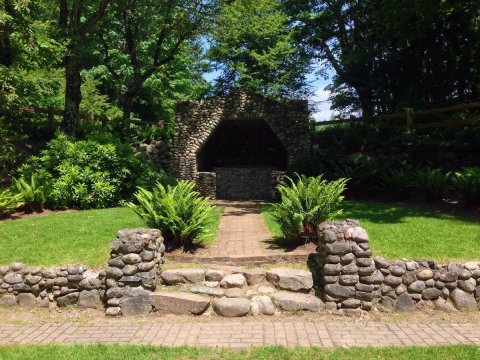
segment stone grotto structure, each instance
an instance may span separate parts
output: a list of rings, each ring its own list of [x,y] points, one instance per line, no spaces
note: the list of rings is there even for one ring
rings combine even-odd
[[[187,101],[178,103],[176,107],[175,132],[173,139],[169,142],[155,141],[148,145],[142,144],[137,148],[151,158],[158,167],[164,169],[180,179],[195,181],[202,195],[223,199],[271,199],[274,193],[273,189],[281,178],[289,163],[309,153],[311,148],[309,133],[309,116],[307,100],[288,100],[278,101],[267,99],[252,93],[234,92],[228,95],[221,96],[205,101]]]

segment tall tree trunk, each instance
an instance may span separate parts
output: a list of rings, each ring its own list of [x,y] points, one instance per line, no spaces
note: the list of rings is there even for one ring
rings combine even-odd
[[[362,87],[356,87],[357,92],[359,96],[360,105],[362,109],[362,115],[365,116],[373,116],[374,114],[374,108],[372,96],[371,91],[368,90]]]
[[[11,46],[10,37],[8,33],[4,33],[0,38],[0,65],[3,65],[7,67],[11,66],[13,62],[13,54]]]
[[[73,43],[69,48],[66,56],[65,57],[66,84],[65,99],[64,116],[61,126],[63,132],[68,135],[74,136],[79,124],[79,108],[81,101],[81,82],[79,58],[80,47],[78,43]]]

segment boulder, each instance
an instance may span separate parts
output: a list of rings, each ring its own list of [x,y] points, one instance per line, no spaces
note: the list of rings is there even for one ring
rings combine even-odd
[[[9,273],[4,276],[3,280],[5,283],[13,285],[14,284],[21,283],[23,280],[22,276],[20,274],[16,273]]]
[[[225,275],[223,271],[215,269],[207,269],[205,275],[205,279],[208,281],[216,281],[218,282],[222,280],[222,279]]]
[[[17,300],[15,295],[11,294],[7,294],[3,295],[0,295],[0,306],[13,306],[17,305]]]
[[[337,284],[327,284],[324,288],[326,294],[338,298],[353,298],[355,294],[355,287],[351,286],[344,286]]]
[[[76,304],[79,297],[79,292],[73,292],[56,298],[57,305],[60,307],[63,307],[72,305]]]
[[[241,288],[246,284],[246,280],[243,274],[232,274],[224,277],[220,282],[220,286],[224,288]]]
[[[406,312],[407,311],[413,311],[415,308],[415,303],[411,298],[405,291],[404,293],[400,294],[397,299],[396,306],[395,306],[398,311]]]
[[[265,270],[259,268],[256,268],[252,269],[248,269],[243,272],[243,276],[246,278],[247,284],[251,286],[256,285],[261,283],[265,280],[266,276],[266,274]]]
[[[33,307],[35,306],[37,301],[35,296],[33,294],[29,293],[22,293],[17,296],[18,304],[22,307],[29,307],[27,308]]]
[[[439,298],[442,294],[442,291],[436,288],[428,288],[424,290],[422,294],[422,298],[425,300],[435,300]]]
[[[250,310],[250,301],[246,299],[242,298],[222,298],[213,300],[213,308],[215,312],[219,315],[227,317],[237,317],[244,316],[248,314]]]
[[[190,292],[197,294],[201,294],[216,297],[221,297],[225,296],[225,291],[222,289],[215,288],[211,288],[206,286],[193,286],[190,288]]]
[[[257,315],[255,314],[273,315],[275,312],[275,308],[271,299],[267,296],[263,295],[264,296],[254,296],[251,300],[251,310],[252,314]]]
[[[440,298],[434,302],[435,308],[437,310],[442,311],[448,313],[454,312],[455,310],[454,306],[450,303],[445,300],[445,299]]]
[[[284,291],[280,291],[273,294],[272,297],[275,304],[281,309],[287,311],[297,311],[302,310],[318,312],[322,307],[323,304],[321,300],[312,295],[305,294],[293,293]]]
[[[149,313],[152,309],[152,305],[151,292],[146,290],[141,287],[126,287],[125,294],[120,300],[120,306],[122,314],[127,316],[132,315],[139,315]]]
[[[198,269],[192,268],[190,269],[173,269],[165,270],[161,272],[160,276],[163,282],[168,285],[172,285],[184,283],[194,283],[201,282],[205,280],[205,269]]]
[[[77,306],[81,308],[85,308],[102,309],[103,307],[102,300],[101,302],[99,291],[95,289],[91,289],[93,290],[85,290],[81,291],[78,300]]]
[[[243,293],[242,289],[238,288],[227,288],[225,292],[225,296],[229,298],[238,298],[243,297],[244,293]]]
[[[187,315],[196,315],[201,314],[207,310],[210,304],[210,298],[195,294],[184,292],[175,292],[163,291],[161,292],[157,292],[152,295],[152,301],[154,308],[158,311],[169,313]]]
[[[432,279],[434,274],[433,274],[432,270],[428,269],[423,269],[419,271],[418,271],[416,275],[419,280],[427,280]]]
[[[460,310],[474,310],[477,308],[477,304],[473,295],[466,292],[462,290],[457,288],[450,295],[450,297],[455,307]]]
[[[313,280],[312,273],[308,271],[296,269],[282,268],[275,268],[268,271],[266,275],[268,281],[270,282],[278,288],[283,290],[298,291],[306,291],[310,290],[313,286]]]

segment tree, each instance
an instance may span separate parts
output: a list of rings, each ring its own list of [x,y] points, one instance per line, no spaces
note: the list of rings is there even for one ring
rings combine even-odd
[[[87,35],[104,15],[111,0],[86,1],[80,0],[59,0],[59,26],[62,34],[66,41],[66,51],[64,59],[66,86],[65,91],[64,115],[61,127],[63,132],[70,135],[74,135],[79,123],[79,110],[81,99],[81,74],[80,51]]]
[[[285,12],[281,0],[238,0],[224,2],[213,29],[211,47],[208,53],[208,57],[217,64],[218,68],[222,70],[222,74],[216,85],[217,91],[224,93],[236,88],[246,89],[252,91],[271,96],[298,95],[304,92],[306,84],[305,77],[308,67],[308,59],[302,49],[295,45],[292,28],[288,25],[291,20]]]
[[[134,99],[139,93],[146,81],[175,61],[177,56],[187,47],[189,42],[201,35],[215,12],[216,2],[207,0],[122,0],[115,3],[110,14],[103,23],[102,28],[109,31],[99,31],[99,43],[104,63],[114,79],[123,85],[121,90],[120,103],[125,124],[130,121]]]

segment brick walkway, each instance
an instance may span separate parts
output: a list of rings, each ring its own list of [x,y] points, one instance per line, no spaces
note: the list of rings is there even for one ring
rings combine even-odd
[[[0,344],[39,344],[60,343],[65,344],[82,343],[118,343],[164,345],[172,346],[187,345],[234,348],[267,345],[335,347],[340,346],[380,346],[469,344],[480,345],[480,324],[431,324],[391,323],[374,322],[361,324],[352,322],[339,323],[271,321],[243,322],[233,320],[229,322],[205,322],[154,324],[107,324],[87,325],[51,323],[25,326],[13,325],[0,325]]]
[[[267,250],[268,242],[273,240],[264,223],[263,218],[260,212],[261,202],[251,201],[216,201],[215,204],[224,207],[224,212],[222,216],[219,228],[219,232],[208,252],[210,256],[214,257],[231,256],[260,256],[279,252],[272,250]]]

